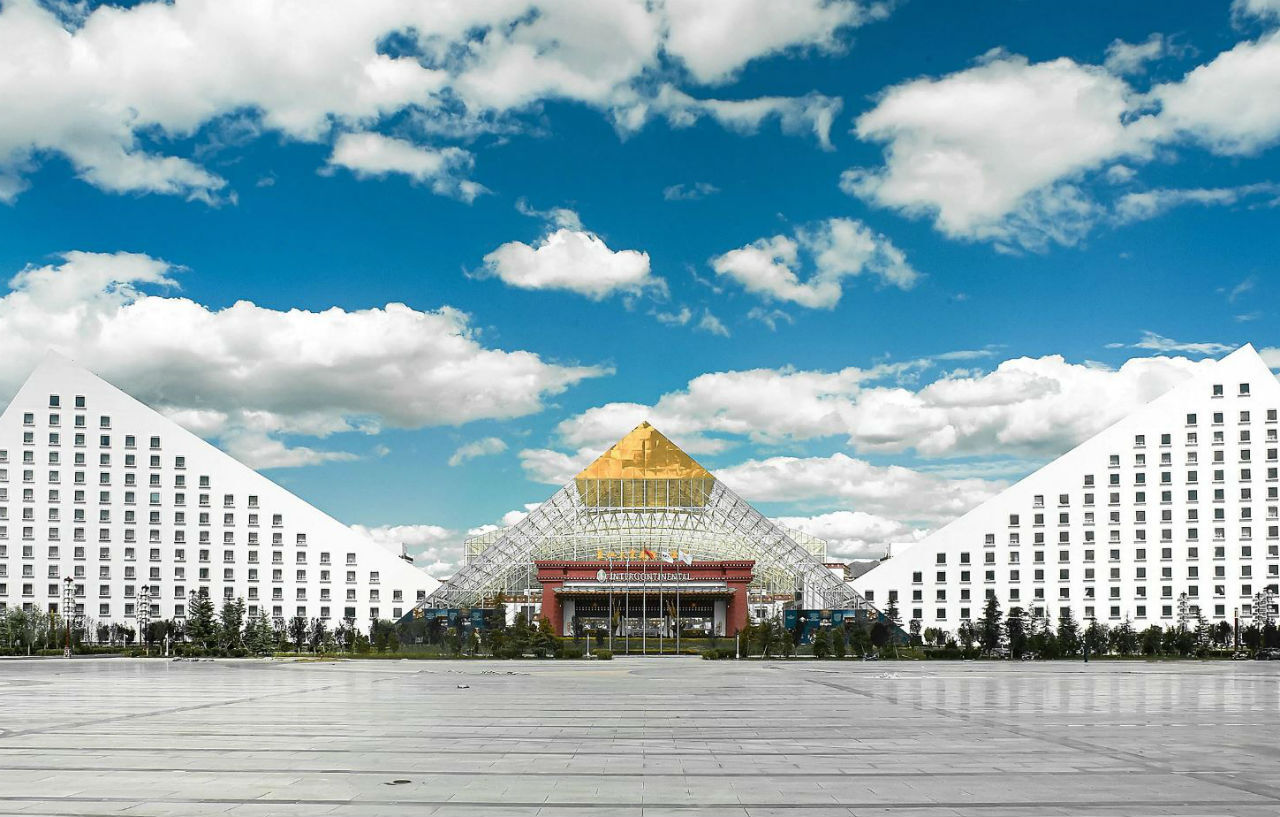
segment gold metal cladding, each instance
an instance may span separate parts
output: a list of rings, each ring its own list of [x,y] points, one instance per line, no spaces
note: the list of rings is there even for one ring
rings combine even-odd
[[[575,481],[579,496],[585,506],[595,508],[696,508],[706,506],[715,478],[704,468],[647,422],[643,422],[576,476]]]

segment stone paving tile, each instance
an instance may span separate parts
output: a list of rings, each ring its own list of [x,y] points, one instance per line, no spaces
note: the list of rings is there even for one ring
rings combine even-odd
[[[610,665],[527,662],[359,662],[306,664],[259,661],[191,662],[115,660],[0,660],[0,813],[54,814],[437,815],[653,815],[975,817],[1156,817],[1251,817],[1280,814],[1280,750],[1274,738],[1280,712],[1280,668],[1267,664],[917,664],[713,663],[676,659],[619,659]]]

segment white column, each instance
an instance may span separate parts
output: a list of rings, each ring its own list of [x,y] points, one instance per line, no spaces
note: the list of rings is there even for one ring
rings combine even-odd
[[[562,635],[568,636],[572,635],[572,623],[575,612],[575,600],[571,598],[562,599],[562,616],[563,620],[562,625]]]
[[[713,631],[715,635],[722,636],[725,634],[726,621],[727,617],[727,600],[720,598],[716,598],[713,604]]]

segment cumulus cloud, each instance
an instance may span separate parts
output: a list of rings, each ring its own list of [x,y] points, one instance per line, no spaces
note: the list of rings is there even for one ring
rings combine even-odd
[[[717,470],[717,477],[741,496],[753,502],[806,502],[839,501],[869,513],[901,519],[936,522],[949,520],[967,511],[1004,488],[1006,483],[975,478],[947,479],[899,466],[879,466],[837,452],[829,457],[775,457],[750,461]]]
[[[405,428],[461,424],[478,419],[519,417],[541,410],[545,398],[607,371],[598,367],[555,364],[529,352],[487,348],[476,339],[466,314],[448,307],[422,312],[400,304],[365,310],[281,311],[242,301],[218,310],[172,294],[181,270],[149,255],[69,252],[58,263],[24,268],[9,281],[10,292],[0,298],[0,391],[13,394],[48,348],[57,349],[203,436],[220,439],[255,465],[297,465],[337,458],[343,455],[311,449],[286,449],[268,439],[284,433],[322,437],[345,431],[373,433],[385,426]]]
[[[1176,80],[1156,85],[1139,94],[1121,75],[1139,71],[1147,60],[1185,51],[1157,34],[1143,44],[1112,43],[1105,66],[1087,65],[1065,57],[1036,64],[1021,56],[992,51],[972,67],[938,78],[921,78],[887,88],[872,109],[856,118],[855,132],[860,139],[885,145],[883,166],[850,168],[841,177],[841,187],[850,195],[915,216],[931,218],[936,229],[954,239],[991,241],[1002,249],[1043,249],[1052,244],[1074,244],[1111,215],[1111,208],[1098,201],[1093,181],[1127,182],[1135,173],[1129,164],[1142,162],[1181,143],[1195,143],[1221,155],[1253,155],[1280,141],[1280,110],[1268,102],[1280,95],[1280,31],[1271,31],[1254,40],[1241,42]],[[1227,192],[1210,190],[1139,194],[1118,202],[1119,223],[1152,216],[1178,202],[1222,203]],[[1270,5],[1259,1],[1259,13]]]
[[[1280,19],[1280,0],[1233,0],[1232,7],[1233,14],[1237,19],[1250,18],[1257,18],[1265,20],[1272,19]]]
[[[812,0],[744,18],[730,4],[644,3],[633,0],[504,0],[472,3],[420,2],[416,0],[339,0],[319,6],[298,0],[186,0],[96,5],[10,0],[0,7],[0,52],[6,56],[0,87],[6,115],[0,123],[0,195],[10,200],[24,188],[28,174],[50,153],[66,157],[82,179],[105,190],[173,194],[214,202],[229,198],[226,180],[200,166],[197,157],[178,155],[179,143],[228,117],[250,117],[259,130],[294,140],[325,142],[348,132],[361,133],[397,117],[415,122],[432,138],[463,138],[510,124],[510,118],[549,100],[571,100],[598,108],[627,133],[655,115],[684,120],[707,116],[741,131],[775,118],[786,130],[814,132],[823,143],[836,105],[810,96],[792,99],[705,101],[652,88],[651,76],[686,71],[695,80],[722,78],[755,59],[798,48],[837,49],[850,29],[884,14],[884,6],[859,6],[847,0]],[[400,155],[392,172],[420,173],[429,156]],[[465,200],[469,185],[450,186],[431,174],[430,187]],[[732,35],[713,26],[725,14],[735,17]],[[416,151],[439,154],[445,147],[422,145]],[[782,13],[786,24],[769,22]]]
[[[517,241],[507,242],[484,256],[485,268],[478,274],[498,278],[508,285],[527,290],[568,290],[598,301],[614,293],[638,294],[648,289],[665,290],[665,281],[651,275],[649,255],[645,252],[634,250],[611,250],[598,235],[583,229],[576,212],[558,208],[550,214],[551,230],[532,245]]]
[[[1092,206],[1069,181],[1082,172],[1124,155],[1146,156],[1150,149],[1142,121],[1129,123],[1131,89],[1123,81],[1100,67],[1079,64],[1067,58],[1034,64],[1019,55],[993,54],[976,66],[937,79],[921,78],[886,89],[875,107],[857,118],[854,131],[862,140],[885,143],[885,165],[878,169],[855,168],[842,175],[843,190],[873,203],[932,218],[937,229],[950,237],[993,240],[1013,245],[1039,247],[1052,240],[1071,244],[1095,218]]]
[[[636,424],[646,419],[692,453],[716,453],[743,441],[775,446],[825,438],[842,438],[854,451],[888,453],[911,451],[926,457],[1017,455],[1038,458],[1057,456],[1186,379],[1207,362],[1177,357],[1136,357],[1115,368],[1096,363],[1071,363],[1058,356],[1006,359],[990,371],[947,371],[933,358],[863,369],[852,367],[836,371],[765,369],[708,373],[692,379],[685,388],[664,394],[654,404],[610,403],[590,409],[558,423],[555,437],[566,449],[597,454]],[[912,385],[932,371],[937,377],[924,385]]]
[[[463,537],[457,532],[437,525],[427,524],[407,525],[385,525],[369,527],[362,525],[351,525],[351,529],[397,556],[404,554],[410,555],[414,560],[414,564],[435,578],[447,578],[461,566]]]
[[[833,308],[841,299],[845,279],[865,275],[873,276],[882,284],[909,289],[920,276],[907,262],[905,254],[884,237],[857,220],[835,217],[813,227],[798,229],[794,236],[778,235],[761,239],[713,258],[710,263],[717,275],[733,279],[749,291],[771,300],[788,302],[811,308]],[[800,272],[807,269],[812,271],[802,280]]]
[[[460,446],[448,460],[448,466],[455,467],[477,457],[490,456],[504,452],[507,448],[506,442],[496,437],[487,437]]]
[[[882,558],[890,552],[893,545],[918,541],[928,534],[929,530],[892,519],[863,512],[843,510],[809,516],[790,516],[778,517],[773,520],[788,528],[799,530],[828,542],[828,557],[845,560],[861,560]]]
[[[1130,43],[1117,39],[1108,46],[1104,63],[1105,68],[1115,74],[1133,74],[1145,72],[1147,63],[1160,59],[1170,52],[1171,44],[1161,33],[1153,33],[1146,41],[1139,43]]]
[[[807,47],[825,51],[838,50],[842,45],[839,35],[842,31],[887,16],[890,3],[863,4],[844,0],[801,0],[797,2],[781,3],[763,0],[667,0],[664,5],[670,33],[665,44],[667,52],[681,61],[696,80],[705,83],[723,82],[752,59],[786,49]]]
[[[1280,29],[1253,41],[1243,42],[1190,72],[1179,81],[1158,86],[1150,94],[1161,106],[1160,118],[1163,126],[1175,134],[1186,136],[1219,153],[1230,155],[1252,155],[1280,141],[1280,110],[1271,102],[1280,95]]]
[[[377,133],[342,133],[336,141],[329,162],[330,167],[342,167],[352,171],[360,178],[380,177],[390,174],[403,174],[415,182],[429,186],[435,193],[460,199],[468,203],[485,190],[483,186],[464,177],[474,164],[474,157],[468,151],[455,147],[439,149],[418,146],[406,140],[388,137]]]

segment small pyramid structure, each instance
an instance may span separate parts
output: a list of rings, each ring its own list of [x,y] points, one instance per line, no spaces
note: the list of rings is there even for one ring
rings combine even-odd
[[[576,479],[707,479],[713,477],[708,471],[646,420],[632,430],[577,475]]]

